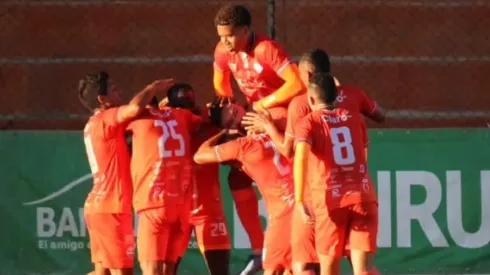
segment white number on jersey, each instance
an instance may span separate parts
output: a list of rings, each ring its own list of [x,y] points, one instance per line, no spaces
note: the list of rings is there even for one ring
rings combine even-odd
[[[88,135],[84,137],[84,141],[86,150],[86,152],[88,159],[90,168],[93,175],[95,175],[99,170],[98,164],[96,159],[92,143],[91,137]]]
[[[332,128],[330,129],[331,139],[333,146],[333,155],[335,163],[339,165],[349,165],[355,163],[355,158],[354,149],[352,145],[352,138],[350,130],[348,127],[342,126],[344,127]],[[345,149],[345,155],[342,153],[343,149]]]
[[[268,141],[264,143],[264,147],[267,148],[272,148],[274,152],[273,161],[274,165],[276,166],[277,170],[281,176],[285,176],[289,174],[290,174],[291,170],[289,165],[282,165],[280,161],[281,159],[281,155],[276,149],[272,141]]]
[[[218,222],[220,223],[212,223],[211,226],[211,235],[212,237],[227,236],[228,234],[226,225],[222,222]]]
[[[176,133],[175,128],[178,124],[176,120],[171,120],[166,122],[161,120],[154,120],[154,126],[162,128],[162,134],[158,141],[159,153],[161,158],[167,158],[173,155],[178,156],[185,156],[185,144],[183,136],[180,134]],[[171,138],[178,141],[179,145],[179,149],[173,151],[167,150],[165,148],[166,143],[169,138]]]

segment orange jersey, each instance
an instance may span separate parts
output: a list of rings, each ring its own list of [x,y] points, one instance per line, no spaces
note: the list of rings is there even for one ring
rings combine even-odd
[[[192,220],[209,217],[218,216],[222,214],[223,210],[219,177],[219,164],[215,163],[210,164],[200,165],[194,164],[194,168],[192,197],[193,199],[191,216]],[[192,137],[192,152],[195,153],[203,142],[220,132],[220,129],[209,125],[203,125],[198,133]]]
[[[94,185],[85,202],[85,213],[131,213],[132,186],[130,172],[130,157],[124,134],[126,126],[118,121],[118,114],[119,108],[112,108],[95,114],[89,119],[84,129],[84,141],[87,155],[90,167],[94,180]]]
[[[248,52],[233,53],[228,51],[225,45],[221,41],[217,45],[214,54],[214,68],[220,72],[231,71],[240,89],[247,99],[248,102],[254,102],[273,93],[283,85],[284,81],[280,76],[283,70],[291,61],[289,56],[278,42],[273,40],[265,35],[253,33],[251,45]]]
[[[292,170],[288,160],[279,153],[274,147],[273,143],[267,135],[255,135],[240,138],[227,142],[216,147],[216,153],[221,161],[237,160],[241,163],[243,171],[247,173],[256,183],[265,201],[266,207],[270,217],[277,217],[289,210],[293,202],[293,187]]]
[[[358,88],[353,86],[338,86],[338,95],[336,101],[336,106],[340,108],[346,109],[352,112],[358,112],[366,116],[371,115],[378,110],[378,106],[376,102],[365,93],[365,92]],[[294,126],[311,111],[308,102],[308,97],[306,93],[296,97],[292,100],[288,109],[288,115],[286,131],[286,135],[293,137],[295,136],[294,130]],[[366,146],[369,142],[365,121],[362,117],[360,121],[363,131],[363,141]]]
[[[132,143],[133,153],[131,163],[131,171],[134,188],[133,205],[136,211],[163,206],[167,204],[182,203],[185,198],[185,193],[191,181],[193,166],[191,144],[191,135],[201,121],[200,117],[193,115],[189,110],[166,107],[160,110],[156,108],[150,108],[136,120],[130,123],[127,128],[133,135]]]
[[[361,114],[338,108],[334,110],[323,109],[312,112],[295,127],[296,142],[306,141],[311,144],[311,153],[308,159],[308,184],[312,197],[323,196],[327,193],[327,203],[331,208],[342,207],[366,201],[375,201],[376,197],[373,188],[370,188],[369,176],[366,170],[366,161],[363,140],[363,133],[361,125]]]

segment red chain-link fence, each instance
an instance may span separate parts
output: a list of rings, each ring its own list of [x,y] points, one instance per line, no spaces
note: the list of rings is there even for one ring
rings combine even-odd
[[[455,0],[449,1],[427,0],[412,1],[370,0],[265,0],[223,1],[204,0],[120,1],[102,0],[16,1],[0,0],[0,127],[4,129],[81,129],[88,114],[78,102],[76,88],[78,79],[87,73],[97,70],[106,70],[125,91],[128,97],[156,78],[171,77],[193,84],[201,102],[209,101],[214,93],[212,86],[212,54],[218,38],[213,23],[215,13],[223,3],[238,3],[246,5],[253,14],[253,27],[256,31],[269,33],[284,44],[288,52],[295,58],[312,47],[322,47],[332,56],[334,74],[342,83],[359,86],[378,101],[388,114],[388,122],[384,127],[486,127],[490,117],[490,29],[490,1]]]

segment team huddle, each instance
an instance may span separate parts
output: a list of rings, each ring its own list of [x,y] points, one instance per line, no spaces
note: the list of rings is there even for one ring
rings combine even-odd
[[[364,117],[380,123],[384,121],[384,115],[378,105],[359,88],[342,85],[332,75],[329,56],[321,49],[310,50],[295,64],[280,44],[266,36],[251,31],[251,14],[242,5],[226,5],[219,10],[214,21],[220,39],[214,53],[214,76],[215,100],[205,106],[197,106],[195,91],[191,85],[170,79],[154,81],[133,97],[129,103],[122,103],[121,92],[106,72],[87,74],[78,85],[80,103],[93,112],[84,129],[84,141],[94,183],[83,207],[91,244],[91,259],[95,268],[92,275],[113,274],[133,274],[135,249],[143,275],[176,275],[193,231],[210,275],[229,275],[231,244],[222,202],[219,175],[219,164],[229,166],[228,181],[238,216],[249,237],[252,253],[240,275],[252,275],[264,269],[264,274],[340,274],[340,259],[347,257],[355,275],[378,274],[374,263],[378,226],[377,196],[367,168],[368,137]],[[258,212],[258,202],[253,183],[257,186],[265,202],[268,215],[266,232],[264,236]],[[233,76],[247,101],[243,104],[235,102],[231,82]],[[138,215],[138,230],[136,240],[133,235],[133,209]],[[132,140],[128,147],[128,135]]]

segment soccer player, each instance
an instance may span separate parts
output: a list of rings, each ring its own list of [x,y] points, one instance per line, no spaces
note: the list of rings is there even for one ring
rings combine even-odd
[[[247,8],[241,5],[224,5],[215,16],[215,24],[220,40],[217,45],[214,54],[214,72],[213,81],[216,95],[226,98],[233,98],[233,93],[231,85],[231,74],[234,77],[241,91],[254,110],[266,109],[278,106],[286,106],[293,97],[299,94],[304,90],[304,86],[300,80],[298,69],[280,44],[265,35],[259,34],[251,30],[251,15]],[[252,248],[256,256],[260,254],[262,239],[258,230],[260,226],[257,199],[253,191],[250,180],[237,170],[232,168],[229,177],[229,183],[234,197],[238,215],[251,240]],[[254,274],[253,271],[244,270],[243,274]],[[280,116],[286,116],[286,108]],[[255,261],[261,258],[255,257]]]
[[[335,107],[335,103],[338,93],[333,77],[326,74],[314,74],[310,80],[308,88],[309,101],[312,112],[304,118],[294,127],[296,143],[295,147],[294,170],[295,194],[296,208],[301,212],[306,222],[314,223],[315,229],[315,244],[321,267],[321,274],[340,274],[340,259],[345,254],[344,250],[349,247],[354,275],[375,274],[374,259],[378,226],[378,217],[376,195],[374,190],[371,186],[367,172],[363,128],[361,123],[362,115],[357,112]],[[304,204],[304,186],[307,178],[310,191],[311,199],[311,207]]]
[[[288,160],[279,154],[275,149],[270,139],[265,135],[254,135],[246,136],[239,130],[230,130],[226,136],[227,143],[217,144],[224,137],[228,130],[223,130],[218,134],[204,142],[194,156],[195,163],[201,164],[233,162],[247,173],[256,183],[264,199],[269,216],[264,245],[263,262],[264,274],[283,274],[277,272],[282,272],[291,268],[290,234],[292,211],[292,200],[293,190],[291,168]],[[222,121],[230,121],[229,115],[235,117],[228,125],[232,129],[239,125],[243,111],[237,110],[244,107],[237,105],[223,106]]]
[[[188,197],[191,184],[193,167],[191,145],[191,135],[200,125],[202,118],[194,115],[189,110],[169,107],[158,108],[158,102],[153,106],[148,106],[147,110],[129,124],[127,128],[132,134],[132,144],[133,150],[131,162],[131,173],[134,193],[133,206],[139,216],[137,241],[138,259],[144,275],[173,275],[185,228],[188,224]]]
[[[219,166],[216,162],[212,164],[200,165],[194,164],[192,183],[191,188],[192,196],[191,207],[190,211],[183,214],[189,216],[190,221],[189,226],[185,227],[184,236],[180,249],[179,258],[177,262],[177,267],[188,246],[192,230],[195,233],[199,247],[208,268],[209,274],[214,275],[229,274],[229,267],[231,244],[221,197],[221,192],[219,178]],[[196,106],[194,89],[188,84],[182,83],[177,83],[169,89],[167,101],[162,104],[175,108],[181,108],[191,110],[194,114],[205,117],[209,115],[207,107],[200,107]],[[218,133],[220,129],[210,124],[202,124],[197,134],[194,135],[191,142],[192,154],[194,154],[199,147],[204,141]]]
[[[79,81],[78,92],[80,102],[93,113],[84,129],[84,142],[90,167],[94,180],[94,185],[85,202],[84,209],[85,220],[88,229],[91,246],[91,257],[95,267],[94,275],[110,274],[133,274],[134,245],[131,207],[132,191],[132,184],[130,174],[130,157],[125,138],[125,127],[128,122],[138,116],[156,93],[164,90],[171,80],[157,81],[149,85],[139,93],[126,105],[121,105],[120,89],[112,83],[108,73],[102,71],[93,74],[89,74]]]

